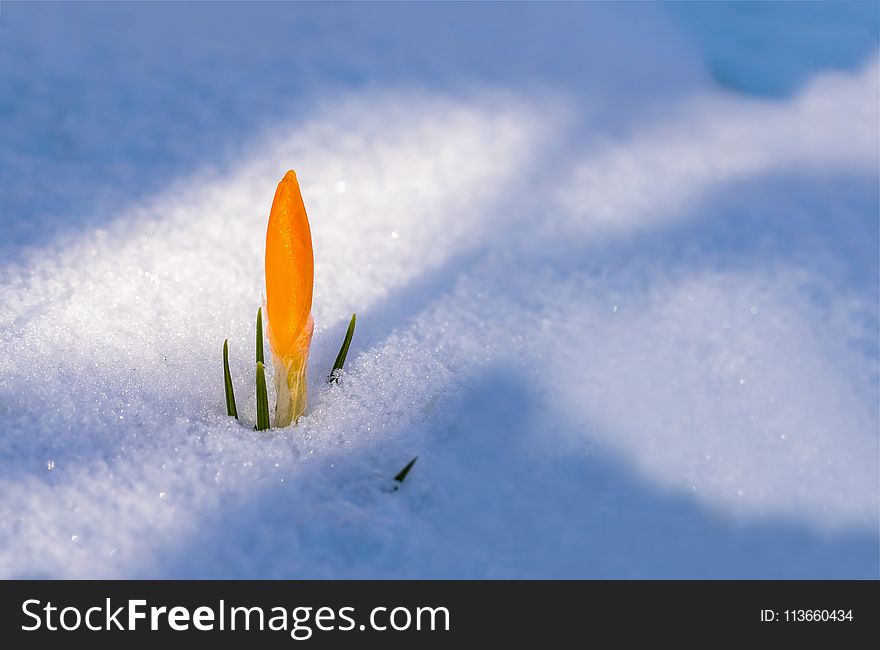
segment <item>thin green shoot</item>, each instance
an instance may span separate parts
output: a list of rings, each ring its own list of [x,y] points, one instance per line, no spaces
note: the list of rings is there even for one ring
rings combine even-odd
[[[270,428],[269,417],[268,396],[263,361],[258,361],[256,365],[256,390],[257,412],[257,418],[256,429],[262,431]]]
[[[328,383],[333,384],[337,383],[346,359],[353,335],[356,323],[356,314],[353,314],[350,320],[345,337],[340,350],[337,356],[330,374],[328,378]]]
[[[394,481],[398,483],[403,483],[403,482],[416,462],[419,456],[416,456],[394,477]]]
[[[263,340],[263,331],[261,310],[261,306],[258,310],[256,322],[256,361],[265,364]]]
[[[229,366],[228,355],[228,338],[223,343],[223,357],[224,379],[224,383],[227,414],[238,419],[237,411],[234,394],[234,390]]]

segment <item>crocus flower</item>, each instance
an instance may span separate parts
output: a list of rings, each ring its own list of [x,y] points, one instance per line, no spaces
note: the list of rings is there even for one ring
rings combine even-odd
[[[267,231],[265,257],[267,327],[275,374],[276,404],[274,427],[284,427],[297,420],[305,412],[307,401],[307,362],[314,325],[311,313],[314,273],[313,251],[309,223],[295,172],[291,170],[287,172],[277,187],[270,213]]]

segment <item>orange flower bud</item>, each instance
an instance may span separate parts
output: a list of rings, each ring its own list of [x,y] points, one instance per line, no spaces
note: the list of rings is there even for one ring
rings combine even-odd
[[[276,406],[274,427],[283,427],[295,422],[306,409],[307,395],[306,371],[309,351],[314,325],[311,313],[314,277],[314,261],[309,223],[295,172],[290,170],[278,185],[270,212],[266,239],[265,262],[267,331],[275,372]]]

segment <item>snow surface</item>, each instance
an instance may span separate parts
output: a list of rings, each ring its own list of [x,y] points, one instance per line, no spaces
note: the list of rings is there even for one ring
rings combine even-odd
[[[585,5],[29,5],[5,2],[0,20],[0,482],[0,577],[635,577],[877,578],[880,531],[878,412],[878,5]],[[311,220],[316,263],[310,409],[296,428],[254,433],[253,364],[254,314],[261,300],[264,229],[275,185],[288,167],[297,169]],[[359,324],[340,386],[323,384],[352,311]],[[225,416],[220,351],[227,336],[242,425]],[[415,454],[420,458],[400,491],[391,492],[391,478]]]

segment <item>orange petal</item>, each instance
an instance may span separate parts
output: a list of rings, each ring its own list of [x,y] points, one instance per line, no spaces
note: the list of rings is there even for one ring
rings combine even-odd
[[[270,213],[266,241],[265,261],[267,314],[270,345],[274,354],[282,359],[294,355],[300,356],[304,352],[296,348],[302,346],[303,334],[309,319],[313,294],[314,266],[312,243],[308,219],[295,172],[291,170],[287,172],[277,187]],[[308,353],[308,341],[304,353]]]

